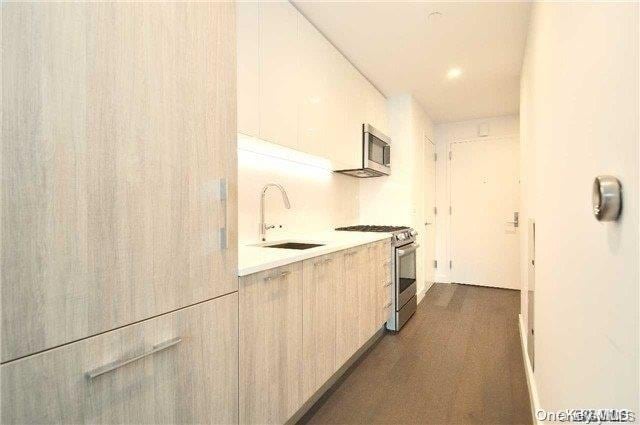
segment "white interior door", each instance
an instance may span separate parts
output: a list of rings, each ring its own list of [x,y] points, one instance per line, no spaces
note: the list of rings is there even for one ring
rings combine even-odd
[[[435,220],[436,185],[435,146],[428,138],[425,138],[425,165],[424,208],[425,213],[422,231],[424,235],[423,240],[424,247],[423,250],[425,257],[425,279],[427,282],[427,287],[434,282],[435,270],[434,266],[436,237],[435,236],[436,225]]]
[[[451,143],[450,171],[451,223],[451,282],[517,289],[520,289],[518,228],[512,223],[519,204],[519,149],[517,137],[507,137],[477,141]]]

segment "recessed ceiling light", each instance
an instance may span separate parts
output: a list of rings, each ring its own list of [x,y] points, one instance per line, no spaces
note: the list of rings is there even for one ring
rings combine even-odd
[[[462,72],[462,71],[460,68],[456,67],[452,68],[447,72],[447,78],[451,79],[455,79],[461,76]]]

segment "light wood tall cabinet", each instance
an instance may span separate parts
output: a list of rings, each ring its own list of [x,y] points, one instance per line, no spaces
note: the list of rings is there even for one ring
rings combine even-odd
[[[199,424],[238,423],[238,348],[237,343],[238,321],[238,293],[233,293],[222,297],[96,336],[5,364],[1,367],[2,381],[2,409],[1,420],[3,424],[86,423],[105,424],[173,424],[182,423]]]
[[[302,372],[303,368],[303,264],[299,262],[240,278],[239,297],[239,315],[240,321],[239,340],[240,424],[262,424],[283,423],[293,415],[303,402]]]
[[[2,6],[3,57],[2,188],[2,362],[86,337],[237,290],[236,207],[236,131],[235,6],[230,3],[177,3],[7,3]]]

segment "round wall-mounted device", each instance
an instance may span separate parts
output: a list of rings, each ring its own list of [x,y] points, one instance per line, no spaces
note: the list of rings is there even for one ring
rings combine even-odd
[[[622,203],[621,185],[619,180],[615,177],[607,175],[596,176],[593,185],[593,189],[592,198],[594,215],[598,221],[616,221],[621,213]]]

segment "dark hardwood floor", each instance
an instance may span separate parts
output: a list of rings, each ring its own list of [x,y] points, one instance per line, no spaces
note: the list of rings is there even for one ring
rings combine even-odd
[[[520,296],[518,291],[453,284],[435,284],[430,288],[414,316],[398,334],[387,334],[347,372],[335,386],[316,403],[300,422],[315,424],[531,424],[531,418],[528,394],[519,338],[518,323]]]

